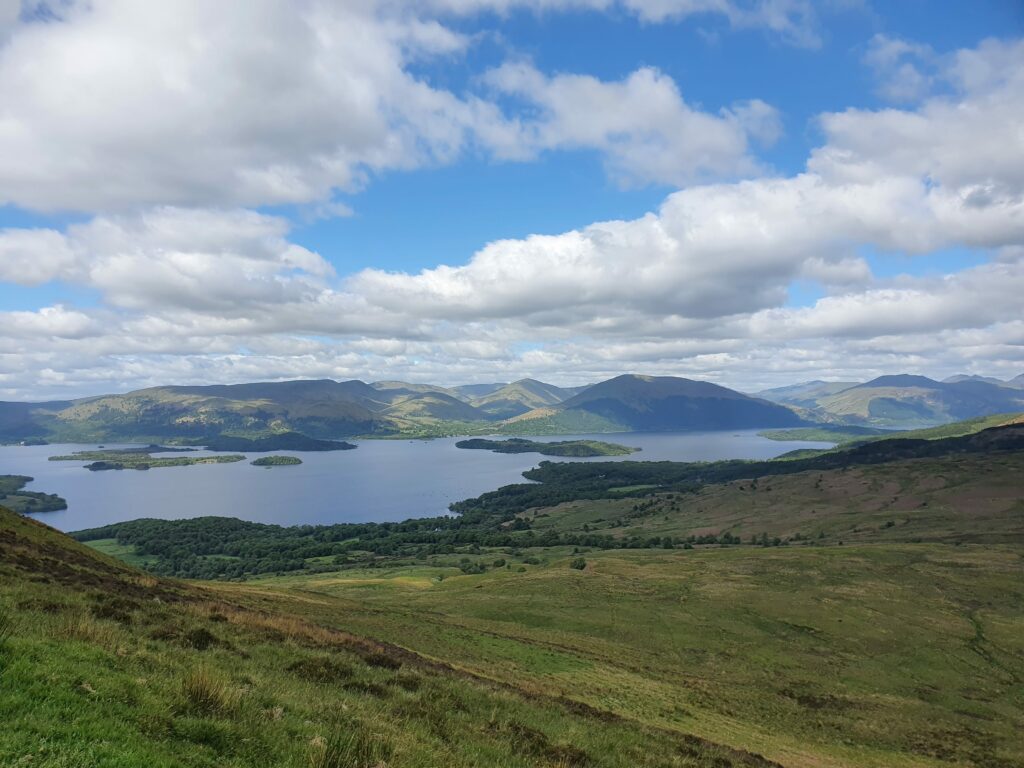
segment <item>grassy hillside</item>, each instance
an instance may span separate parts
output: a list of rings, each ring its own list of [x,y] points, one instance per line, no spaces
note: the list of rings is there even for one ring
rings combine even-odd
[[[979,766],[1009,768],[1024,761],[1018,730],[1024,675],[1024,590],[1020,548],[928,545],[801,547],[585,552],[583,570],[570,567],[577,554],[525,552],[483,575],[454,575],[438,568],[360,571],[333,576],[278,578],[262,583],[270,590],[344,600],[346,626],[396,641],[436,658],[457,659],[460,667],[548,695],[567,696],[650,724],[753,750],[791,768],[816,766]]]
[[[657,728],[547,692],[529,689],[348,631],[347,600],[247,585],[211,587],[159,580],[89,549],[40,524],[0,508],[0,740],[0,764],[57,767],[161,768],[194,767],[378,768],[577,766],[769,766],[763,759],[666,728]]]

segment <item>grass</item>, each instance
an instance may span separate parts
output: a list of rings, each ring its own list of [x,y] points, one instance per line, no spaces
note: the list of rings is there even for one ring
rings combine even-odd
[[[367,581],[365,575],[282,578],[261,582],[282,600],[299,593],[325,601],[306,610],[323,618],[339,608],[335,620],[352,630],[399,643],[436,659],[457,659],[460,668],[544,695],[565,696],[645,723],[760,753],[787,766],[932,766],[947,761],[990,766],[1017,766],[1024,757],[1015,726],[1024,696],[1024,593],[1022,549],[1016,547],[875,544],[858,546],[753,548],[659,551],[587,552],[585,570],[573,570],[571,553],[521,574],[513,567],[478,576],[452,576],[425,589],[396,580]]]
[[[125,768],[280,766],[386,766],[396,768],[496,766],[500,768],[565,765],[608,766],[767,766],[763,759],[520,688],[343,629],[344,600],[243,584],[213,588],[155,579],[32,521],[0,509],[0,627],[9,626],[9,636],[0,646],[0,765]]]

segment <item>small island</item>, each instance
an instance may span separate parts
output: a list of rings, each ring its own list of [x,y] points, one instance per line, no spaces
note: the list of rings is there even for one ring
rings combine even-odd
[[[299,465],[303,463],[302,460],[296,457],[275,455],[275,456],[262,457],[249,462],[254,466],[262,467],[289,466]]]
[[[32,513],[58,511],[68,509],[66,500],[55,494],[49,494],[22,490],[26,484],[33,481],[33,477],[18,475],[0,475],[0,505],[18,513]]]
[[[156,468],[202,464],[232,463],[245,460],[245,455],[234,454],[211,456],[195,456],[153,457],[149,450],[165,450],[157,445],[147,448],[110,449],[74,452],[74,454],[49,457],[49,461],[91,461],[83,468],[93,471],[126,470],[126,469],[145,470]]]
[[[588,457],[629,455],[639,449],[606,442],[590,440],[578,440],[547,442],[534,441],[521,438],[511,438],[503,440],[493,440],[481,438],[475,438],[457,442],[455,447],[463,449],[479,449],[502,453],[529,453],[533,452],[549,456],[576,457]]]
[[[285,432],[254,438],[226,435],[220,435],[209,439],[206,443],[206,449],[216,451],[238,451],[251,452],[290,451],[311,452],[353,450],[358,446],[347,442],[314,438],[295,432]]]

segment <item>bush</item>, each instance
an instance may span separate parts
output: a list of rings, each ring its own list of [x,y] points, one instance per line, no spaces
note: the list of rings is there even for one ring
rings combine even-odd
[[[584,570],[586,567],[586,562],[585,558],[581,557],[575,557],[570,563],[570,567],[577,570]]]

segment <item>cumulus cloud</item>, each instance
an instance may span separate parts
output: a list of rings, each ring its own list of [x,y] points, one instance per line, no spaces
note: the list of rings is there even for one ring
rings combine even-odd
[[[715,116],[687,105],[673,80],[654,68],[641,68],[620,82],[603,82],[591,76],[575,75],[546,76],[531,65],[509,63],[484,75],[485,82],[502,94],[515,96],[525,101],[537,116],[521,122],[510,155],[546,149],[596,149],[601,151],[613,176],[625,182],[656,182],[681,186],[697,178],[731,176],[753,172],[758,167],[748,152],[748,141],[751,136],[770,144],[781,132],[778,113],[769,105],[757,100],[742,103]]]
[[[939,376],[962,368],[1012,376],[1024,369],[1024,330],[1019,297],[1024,294],[1024,133],[1024,42],[992,41],[944,58],[940,74],[949,89],[908,109],[850,110],[820,116],[824,139],[800,174],[692,186],[669,195],[657,211],[633,220],[603,222],[560,234],[492,242],[462,264],[444,265],[412,275],[369,269],[336,277],[322,257],[289,242],[287,221],[241,209],[158,207],[139,212],[102,215],[64,230],[7,230],[0,234],[0,277],[32,284],[57,279],[89,285],[103,296],[98,309],[64,307],[0,316],[0,388],[26,390],[25,370],[52,372],[48,392],[69,391],[98,380],[143,383],[307,376],[406,378],[447,382],[532,375],[576,383],[620,372],[624,365],[641,372],[696,375],[750,388],[823,373],[837,378],[922,368]],[[691,119],[678,92],[649,70],[642,85],[542,74],[527,65],[493,75],[508,92],[542,105],[548,89],[565,89],[568,98],[629,98],[630,87],[651,88],[655,114],[679,121]],[[967,246],[992,257],[984,264],[945,276],[876,278],[860,252],[862,248],[926,258],[937,250]],[[535,148],[570,140],[596,146],[641,128],[613,110],[605,124],[578,126],[553,106],[516,126]],[[814,280],[827,294],[810,306],[786,306],[793,280]],[[738,109],[709,118],[729,125],[744,119]]]
[[[524,158],[545,147],[580,146],[607,153],[612,170],[642,181],[678,182],[704,172],[729,175],[753,168],[745,149],[748,135],[771,139],[778,121],[769,106],[755,100],[718,114],[705,114],[686,104],[669,77],[643,68],[620,84],[566,76],[550,78],[522,69],[499,70],[490,79],[495,86],[521,90],[549,115],[541,124],[521,124],[483,96],[437,88],[413,71],[413,64],[438,56],[462,56],[470,40],[429,15],[431,6],[375,0],[246,0],[162,2],[94,0],[56,5],[61,15],[10,25],[9,39],[0,53],[0,202],[41,210],[113,211],[146,204],[214,207],[312,203],[320,213],[336,193],[357,191],[373,174],[451,162],[472,148],[504,158]],[[649,21],[663,21],[701,10],[723,14],[737,23],[778,27],[793,14],[777,0],[742,10],[732,3],[627,3],[627,7]],[[466,13],[480,10],[486,3],[437,4],[432,12]],[[554,98],[571,98],[576,112],[565,111]],[[0,5],[0,40],[9,10]],[[585,129],[588,120],[603,126],[596,134]],[[501,4],[502,8],[532,4],[524,0]],[[657,161],[668,155],[667,171]]]

